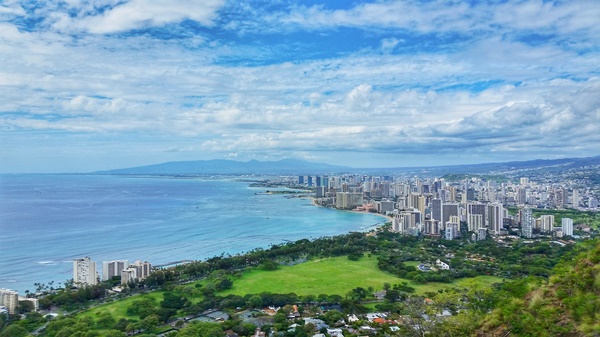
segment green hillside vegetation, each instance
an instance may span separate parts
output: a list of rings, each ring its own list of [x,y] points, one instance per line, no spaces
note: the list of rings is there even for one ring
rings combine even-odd
[[[583,243],[579,250],[584,250],[574,258],[566,258],[554,268],[554,273],[549,280],[536,287],[535,283],[517,283],[509,292],[512,296],[500,303],[484,321],[478,335],[493,336],[551,336],[600,336],[600,240]]]

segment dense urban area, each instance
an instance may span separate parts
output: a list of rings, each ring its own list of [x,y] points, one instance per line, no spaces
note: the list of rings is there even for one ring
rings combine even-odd
[[[598,164],[572,169],[548,168],[493,171],[482,174],[448,174],[433,179],[425,173],[408,176],[353,174],[284,176],[246,179],[275,197],[310,198],[315,205],[349,211],[376,213],[385,218],[385,225],[339,236],[283,243],[237,255],[224,254],[202,261],[178,261],[172,265],[153,266],[147,261],[102,261],[100,274],[92,257],[81,257],[73,260],[73,278],[59,285],[36,283],[34,290],[23,294],[0,288],[0,337],[38,336],[170,336],[425,336],[600,336],[600,241],[596,238],[600,229]]]

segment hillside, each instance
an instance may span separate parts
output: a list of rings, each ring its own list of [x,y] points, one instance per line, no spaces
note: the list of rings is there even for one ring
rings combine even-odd
[[[513,297],[505,300],[494,309],[491,315],[487,315],[476,334],[480,336],[600,336],[600,240],[595,240],[582,244],[582,252],[572,259],[565,259],[555,267],[554,274],[547,283],[536,287],[531,284],[527,286],[534,287],[523,296],[518,288],[513,289]]]

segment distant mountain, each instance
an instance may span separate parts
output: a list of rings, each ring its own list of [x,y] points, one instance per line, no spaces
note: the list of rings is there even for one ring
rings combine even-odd
[[[471,164],[461,165],[438,166],[420,167],[413,167],[383,168],[379,169],[375,168],[356,169],[355,171],[359,171],[372,174],[376,172],[380,174],[387,173],[391,174],[396,173],[425,173],[432,175],[441,176],[445,174],[475,174],[506,171],[543,170],[550,172],[563,171],[569,169],[573,169],[593,165],[600,165],[600,156],[593,156],[595,157],[553,159],[549,160],[545,159],[538,159],[526,161],[517,161],[494,163]]]
[[[385,175],[391,175],[403,173],[418,174],[424,174],[432,176],[442,176],[446,174],[480,174],[494,172],[541,170],[548,173],[561,171],[593,165],[600,165],[600,156],[582,158],[568,158],[549,160],[538,159],[527,161],[515,161],[509,162],[443,166],[418,167],[378,168],[355,168],[291,159],[285,159],[277,161],[261,161],[253,160],[246,162],[227,160],[208,160],[169,162],[146,166],[95,172],[97,174],[112,174],[133,175],[137,174],[160,175],[236,175],[244,174],[303,175],[346,173],[350,172],[360,174]]]
[[[95,172],[97,174],[133,175],[137,174],[156,175],[227,175],[250,174],[318,174],[347,172],[352,169],[346,167],[305,161],[292,159],[284,159],[277,161],[261,161],[253,160],[246,162],[227,160],[208,160],[190,161],[168,162],[159,164],[129,168]]]

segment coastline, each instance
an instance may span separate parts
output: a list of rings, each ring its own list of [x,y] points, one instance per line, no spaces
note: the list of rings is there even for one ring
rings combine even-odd
[[[373,213],[364,211],[346,210],[344,209],[330,208],[338,211],[347,212],[358,214],[367,214],[377,216],[385,219],[386,220],[383,224],[384,225],[386,221],[391,221],[393,219],[381,213]],[[317,207],[324,208],[328,208],[323,206],[316,203],[316,198],[311,198],[311,204]],[[382,225],[378,226],[376,227],[378,228],[382,226]]]
[[[3,257],[0,261],[0,288],[13,289],[22,295],[27,290],[35,290],[34,282],[59,284],[72,277],[72,262],[74,258],[89,256],[96,262],[99,270],[101,262],[122,259],[133,261],[140,259],[158,265],[172,261],[189,259],[202,260],[223,254],[235,254],[276,243],[328,236],[342,235],[351,232],[371,230],[387,221],[367,216],[380,214],[357,212],[331,212],[309,205],[313,198],[272,194],[255,194],[256,189],[249,188],[247,183],[221,180],[169,179],[149,177],[130,179],[110,176],[64,175],[17,175],[8,180],[2,197],[3,206],[7,211],[0,244],[3,248]],[[123,241],[112,240],[111,235],[117,227],[127,240]],[[81,242],[82,235],[95,235],[99,240]],[[27,249],[32,241],[37,242],[37,249]],[[298,216],[299,206],[304,206],[302,216]],[[292,221],[296,226],[281,226]],[[22,193],[35,190],[35,195]],[[139,227],[147,229],[140,234]]]

